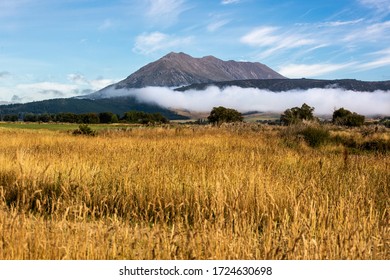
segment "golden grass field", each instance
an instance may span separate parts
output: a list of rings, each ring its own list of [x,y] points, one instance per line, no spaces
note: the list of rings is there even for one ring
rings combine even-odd
[[[78,136],[59,131],[0,128],[0,259],[271,259],[390,259],[389,199],[390,187],[390,154],[368,152],[350,153],[342,145],[332,144],[313,149],[302,142],[288,146],[280,136],[280,131],[286,128],[255,125],[241,128],[204,126],[139,128],[101,131],[96,137]],[[359,131],[332,132],[360,136]],[[389,138],[389,130],[375,137]]]

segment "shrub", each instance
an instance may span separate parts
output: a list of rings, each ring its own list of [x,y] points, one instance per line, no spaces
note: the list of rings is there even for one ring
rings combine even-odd
[[[333,112],[332,121],[333,123],[338,125],[342,125],[350,127],[355,127],[363,125],[365,120],[365,117],[354,112],[352,112],[343,108],[341,108]]]
[[[329,141],[330,137],[330,134],[328,130],[321,127],[314,127],[310,126],[305,128],[299,133],[304,136],[303,137],[306,142],[312,147],[318,147],[323,144],[324,144]]]
[[[79,128],[73,131],[73,135],[81,135],[96,136],[96,131],[92,130],[87,124],[83,124],[79,125]]]
[[[210,113],[208,117],[208,121],[211,123],[219,125],[223,123],[237,122],[241,122],[243,121],[243,117],[241,113],[234,109],[226,108],[222,106],[218,106],[220,107],[214,107]]]
[[[314,120],[313,112],[315,107],[311,107],[305,103],[300,107],[302,108],[295,107],[285,110],[283,114],[281,115],[280,120],[282,124],[286,125],[290,125],[297,124],[303,121],[304,120]]]
[[[374,140],[369,140],[362,143],[361,148],[361,150],[374,152],[381,153],[386,153],[390,151],[390,141],[382,139],[372,139]]]
[[[321,126],[310,126],[300,124],[302,125],[294,125],[290,126],[283,130],[282,129],[281,135],[283,139],[287,146],[292,148],[295,147],[302,141],[306,142],[310,147],[318,147],[326,143],[330,140],[330,135],[329,131],[325,128]]]
[[[390,117],[386,117],[382,119],[381,119],[379,123],[383,125],[388,128],[390,128]]]

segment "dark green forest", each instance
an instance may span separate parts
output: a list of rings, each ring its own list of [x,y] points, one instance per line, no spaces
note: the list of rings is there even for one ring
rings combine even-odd
[[[172,111],[161,107],[156,104],[141,103],[133,97],[117,97],[119,98],[96,99],[97,100],[72,98],[62,99],[54,99],[20,104],[0,105],[0,115],[2,119],[17,116],[17,120],[23,120],[25,115],[38,115],[68,113],[81,114],[110,112],[120,116],[130,111],[139,111],[147,113],[159,113],[166,118],[172,120],[181,120],[188,119],[187,117],[179,115]]]

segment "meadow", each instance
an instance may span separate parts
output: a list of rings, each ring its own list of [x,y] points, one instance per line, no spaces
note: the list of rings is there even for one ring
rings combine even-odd
[[[369,151],[346,147],[342,141],[333,141],[313,148],[299,137],[290,138],[288,128],[255,124],[216,127],[200,126],[167,125],[162,127],[131,127],[99,130],[97,136],[73,135],[65,129],[29,129],[3,125],[0,129],[0,259],[272,259],[390,259],[389,195],[390,191],[390,159],[388,151]],[[353,139],[364,142],[366,138],[390,142],[389,128],[367,133],[362,129],[348,129],[330,128],[331,139]]]

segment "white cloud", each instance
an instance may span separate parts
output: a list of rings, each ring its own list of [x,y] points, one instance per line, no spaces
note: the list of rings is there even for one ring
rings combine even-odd
[[[109,85],[116,83],[118,80],[109,79],[99,78],[97,79],[96,79],[89,81],[89,84],[92,90],[96,91],[101,89]]]
[[[77,85],[48,82],[42,82],[38,83],[24,84],[17,85],[17,89],[19,89],[27,91],[31,90],[32,91],[38,91],[36,92],[43,91],[55,91],[67,93],[77,90]]]
[[[178,37],[166,34],[159,32],[153,32],[151,33],[145,33],[136,37],[135,45],[134,46],[133,51],[137,53],[146,55],[162,50],[171,49],[175,47],[189,44],[192,40],[192,37]]]
[[[80,74],[69,74],[67,77],[69,81],[73,82],[74,83],[79,85],[83,85],[88,84],[88,80],[82,75]]]
[[[280,68],[278,72],[286,77],[293,78],[311,77],[315,77],[330,73],[344,69],[349,68],[355,64],[353,63],[347,63],[343,64],[291,64],[285,65]]]
[[[210,32],[214,32],[221,28],[222,27],[230,22],[230,20],[226,19],[222,19],[224,20],[219,20],[211,23],[207,25],[207,30]]]
[[[285,32],[277,33],[281,28],[270,26],[264,26],[255,29],[243,36],[240,40],[243,43],[253,47],[267,47],[269,48],[262,52],[261,57],[266,57],[278,51],[316,44],[316,40],[307,38],[308,36],[301,34],[289,32]]]
[[[340,89],[322,89],[296,90],[285,92],[273,92],[251,88],[228,87],[221,89],[213,86],[201,91],[191,90],[184,92],[178,92],[167,88],[149,87],[140,89],[122,90],[107,89],[105,92],[108,96],[129,95],[134,97],[143,102],[154,103],[167,108],[177,108],[201,112],[209,112],[214,106],[223,106],[236,109],[242,112],[253,111],[269,111],[282,112],[287,108],[298,106],[306,103],[315,108],[315,113],[320,114],[332,114],[334,108],[344,107],[361,114],[384,114],[389,112],[390,96],[389,92],[383,92],[379,91],[371,93],[367,92],[359,92],[347,91]]]
[[[99,31],[105,31],[111,29],[115,26],[114,22],[110,19],[105,19],[103,22],[98,28]]]
[[[390,37],[390,21],[387,21],[383,22],[369,25],[364,28],[360,29],[356,29],[351,32],[349,33],[351,34],[346,35],[343,41],[348,42],[375,42],[380,41],[378,42],[383,42],[383,40]]]
[[[363,22],[365,20],[362,18],[360,19],[348,21],[333,21],[321,23],[317,26],[322,27],[338,27],[342,26],[353,25]]]
[[[389,66],[390,64],[390,48],[375,52],[371,54],[372,55],[379,57],[369,62],[363,63],[357,66],[357,70],[369,70],[386,66]]]
[[[4,87],[0,87],[0,96],[8,96],[10,102],[27,102],[57,98],[67,98],[93,92],[101,89],[116,82],[115,80],[100,78],[89,80],[80,74],[70,74],[67,76],[69,83],[48,82],[28,83],[19,84],[10,88]]]
[[[188,9],[185,5],[185,0],[148,0],[148,9],[146,14],[149,19],[150,20],[155,23],[162,24],[167,26],[173,24],[177,19],[181,13]]]
[[[390,13],[390,0],[358,0],[361,4],[369,8],[371,8],[375,10],[379,13],[385,15]]]
[[[96,79],[90,80],[88,79],[84,76],[80,74],[69,74],[68,76],[68,80],[81,88],[86,88],[86,87],[90,90],[95,91],[99,90],[109,85],[117,82],[117,80],[109,79],[105,79],[101,77]],[[85,87],[80,87],[83,86]]]
[[[221,3],[221,4],[225,5],[237,3],[241,1],[242,0],[222,0]]]

